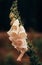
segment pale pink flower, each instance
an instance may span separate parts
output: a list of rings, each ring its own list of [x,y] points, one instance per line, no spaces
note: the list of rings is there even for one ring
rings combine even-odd
[[[24,38],[26,39],[27,37],[27,35],[25,30],[23,26],[21,25],[20,24],[19,33],[19,37]]]
[[[27,47],[27,43],[26,38],[27,40],[27,35],[25,30],[23,26],[21,24],[19,27],[19,20],[18,19],[14,21],[12,25],[10,30],[7,32],[9,36],[10,41],[12,42],[12,46],[17,49],[17,50],[21,52],[20,56],[18,57],[17,61],[20,61],[24,54],[28,49]]]

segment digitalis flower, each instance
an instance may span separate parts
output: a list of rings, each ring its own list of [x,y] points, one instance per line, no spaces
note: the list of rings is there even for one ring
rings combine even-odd
[[[26,40],[27,36],[26,32],[23,26],[21,24],[19,30],[19,35],[21,38],[25,38]]]

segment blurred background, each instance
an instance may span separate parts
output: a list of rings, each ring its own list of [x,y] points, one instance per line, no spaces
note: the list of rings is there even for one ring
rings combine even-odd
[[[42,1],[41,0],[18,0],[18,10],[19,10],[20,14],[23,21],[25,29],[26,29],[28,36],[28,39],[30,40],[30,43],[32,41],[33,46],[34,46],[35,50],[36,50],[37,54],[39,56],[41,62],[42,61]],[[21,65],[22,64],[22,65],[29,65],[30,64],[30,59],[29,56],[28,56],[25,54],[22,60],[22,63],[17,62],[16,60],[19,54],[16,50],[16,49],[14,49],[14,47],[12,47],[10,40],[8,39],[8,36],[6,32],[10,29],[10,19],[9,18],[10,9],[14,0],[0,0],[0,65],[9,65],[10,64],[10,65],[14,65],[15,62],[15,65]],[[13,59],[12,59],[13,56]],[[7,59],[9,59],[7,60]],[[14,61],[13,60],[14,59]],[[4,64],[4,63],[6,63]],[[9,63],[7,64],[7,63]],[[4,59],[5,59],[5,60]],[[4,60],[4,61],[3,61]]]

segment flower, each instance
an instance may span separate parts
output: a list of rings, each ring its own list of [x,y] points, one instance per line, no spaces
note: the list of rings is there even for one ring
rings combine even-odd
[[[20,32],[22,33],[19,33],[19,38],[21,38],[22,40],[22,38],[26,39],[27,38],[25,33],[24,32]]]
[[[12,19],[14,18],[14,15],[12,11],[9,15],[9,18]]]
[[[22,40],[21,39],[17,39],[16,41],[15,39],[15,43],[17,47],[20,47],[22,44]]]
[[[16,19],[14,18],[13,18],[10,23],[10,25],[14,25],[12,24],[14,23]]]
[[[27,51],[27,43],[26,38],[27,40],[27,35],[25,30],[23,26],[21,24],[19,27],[19,20],[18,19],[14,21],[11,27],[11,28],[8,32],[9,38],[11,42],[12,40],[12,45],[21,52],[22,52],[22,49],[26,49],[24,50]]]
[[[13,25],[14,27],[14,25],[19,26],[19,24],[20,24],[18,19],[14,21]]]
[[[24,38],[26,39],[27,37],[27,35],[25,30],[23,26],[21,25],[19,29],[19,37]]]

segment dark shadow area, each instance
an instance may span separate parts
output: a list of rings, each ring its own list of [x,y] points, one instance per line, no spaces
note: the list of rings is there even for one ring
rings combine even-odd
[[[23,0],[18,0],[18,9],[20,12],[21,17],[24,23],[24,28],[25,26],[26,30],[30,31],[28,30],[31,28],[36,31],[41,32],[42,32],[42,4],[41,0],[40,1],[38,0],[27,0],[29,1]],[[0,2],[0,30],[9,30],[10,26],[10,19],[9,18],[10,8],[12,4],[13,0],[9,0],[5,1],[7,0],[3,0],[1,1]]]
[[[11,6],[13,1],[11,0],[2,0],[4,1],[0,1],[0,30],[8,30],[10,27],[10,21],[9,17],[10,9]]]
[[[41,0],[40,1],[38,0],[27,0],[29,1],[23,0],[18,0],[18,8],[20,12],[21,18],[24,19],[24,25],[27,30],[27,28],[30,29],[31,28],[35,30],[35,31],[42,32],[42,4]]]

